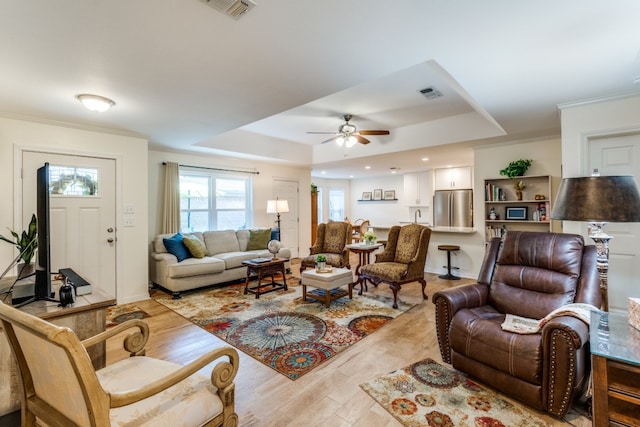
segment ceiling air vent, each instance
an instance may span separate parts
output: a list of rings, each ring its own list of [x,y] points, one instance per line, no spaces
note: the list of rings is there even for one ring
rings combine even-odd
[[[442,95],[438,90],[433,87],[428,87],[419,91],[422,94],[428,99],[434,99],[442,96]]]
[[[221,12],[235,19],[238,19],[251,9],[257,4],[250,0],[205,0],[208,5]]]

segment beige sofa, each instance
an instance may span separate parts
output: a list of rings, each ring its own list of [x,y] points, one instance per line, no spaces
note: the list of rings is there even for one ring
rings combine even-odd
[[[177,257],[167,251],[162,238],[172,237],[174,234],[163,234],[157,235],[152,244],[150,266],[150,278],[153,284],[172,292],[174,298],[180,298],[181,292],[215,284],[228,282],[246,278],[246,269],[241,262],[254,258],[274,256],[266,249],[247,250],[250,237],[250,230],[225,230],[187,233],[198,238],[205,246],[208,254],[202,258],[188,258],[179,262]],[[290,249],[282,248],[277,255],[288,260],[291,256]],[[285,265],[288,272],[290,266],[289,261]]]

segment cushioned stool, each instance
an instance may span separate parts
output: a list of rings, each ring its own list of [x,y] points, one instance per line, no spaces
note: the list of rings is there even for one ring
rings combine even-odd
[[[460,247],[456,245],[439,245],[438,248],[440,250],[447,251],[447,275],[440,275],[439,278],[449,280],[458,280],[461,278],[451,274],[451,251],[459,251]],[[456,269],[459,267],[452,267]]]

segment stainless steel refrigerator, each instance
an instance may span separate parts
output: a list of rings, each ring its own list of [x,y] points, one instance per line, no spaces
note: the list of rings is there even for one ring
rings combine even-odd
[[[470,188],[464,190],[439,190],[434,192],[434,202],[433,206],[434,220],[434,226],[473,227],[473,192]]]

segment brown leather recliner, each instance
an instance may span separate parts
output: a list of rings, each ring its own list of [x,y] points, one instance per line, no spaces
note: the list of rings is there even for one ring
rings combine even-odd
[[[587,385],[590,371],[589,326],[577,318],[570,316],[553,317],[538,334],[518,334],[502,330],[501,326],[507,313],[534,319],[542,319],[553,310],[570,303],[585,303],[601,307],[600,281],[596,267],[596,246],[584,246],[583,236],[571,234],[509,231],[503,242],[493,238],[486,252],[477,283],[443,290],[433,295],[433,302],[436,306],[436,325],[441,354],[444,361],[509,396],[562,418]]]

